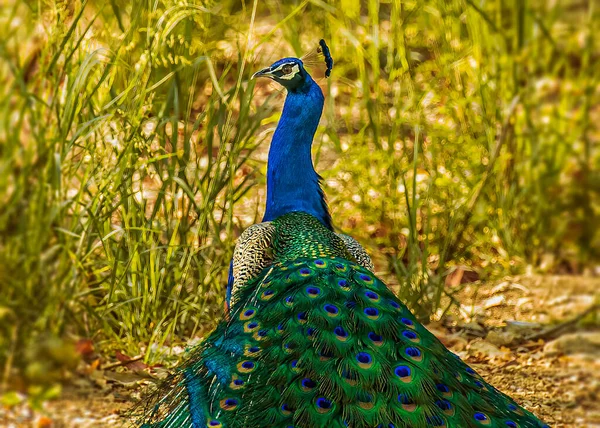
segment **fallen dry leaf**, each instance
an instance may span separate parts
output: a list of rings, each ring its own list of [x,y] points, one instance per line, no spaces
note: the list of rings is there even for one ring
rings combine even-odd
[[[148,366],[140,360],[132,358],[118,351],[116,351],[115,355],[118,360],[123,363],[123,366],[133,371],[141,371],[147,368]]]
[[[76,351],[84,357],[94,353],[94,349],[93,342],[89,339],[81,339],[77,341],[76,346]]]
[[[37,427],[35,428],[49,428],[53,426],[53,420],[45,416],[41,416],[37,421],[35,426]]]
[[[512,332],[508,331],[492,330],[487,335],[485,339],[489,342],[497,346],[505,346],[510,344],[516,339],[516,335]]]
[[[455,287],[461,284],[475,282],[479,280],[480,278],[479,274],[475,271],[467,267],[463,266],[458,266],[446,276],[445,283],[446,286]]]

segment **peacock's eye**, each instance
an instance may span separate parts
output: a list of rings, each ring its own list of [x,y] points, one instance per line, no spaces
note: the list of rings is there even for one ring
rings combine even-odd
[[[281,70],[284,75],[290,74],[293,70],[293,69],[292,65],[288,64],[287,64],[283,66]]]

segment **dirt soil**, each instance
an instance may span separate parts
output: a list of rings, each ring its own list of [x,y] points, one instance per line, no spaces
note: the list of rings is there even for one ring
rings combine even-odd
[[[483,284],[473,283],[461,285],[462,289],[457,296],[462,305],[461,310],[453,310],[443,322],[432,324],[428,327],[452,350],[458,354],[494,386],[506,393],[554,427],[600,427],[600,335],[598,306],[600,291],[600,279],[578,277],[526,276],[508,278],[500,282]],[[144,372],[145,365],[132,363],[103,370],[88,366],[66,385],[60,398],[46,402],[37,410],[32,410],[26,400],[17,405],[0,407],[0,426],[15,427],[98,427],[127,426],[126,415],[147,381],[147,376]],[[555,331],[549,331],[549,326],[563,325]]]
[[[472,323],[483,328],[479,338],[466,334],[471,325],[458,322],[450,330],[458,329],[458,333],[448,335],[448,328],[444,328],[439,336],[452,349],[464,359],[490,383],[536,414],[552,427],[600,427],[600,312],[597,305],[600,299],[600,279],[563,276],[534,276],[508,279],[499,283],[467,286],[460,299],[464,308],[457,317],[466,318],[465,309],[480,322]],[[564,326],[551,334],[549,326]]]

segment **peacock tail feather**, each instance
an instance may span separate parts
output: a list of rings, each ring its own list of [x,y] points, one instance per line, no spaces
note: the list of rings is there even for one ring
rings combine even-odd
[[[222,321],[204,343],[191,352],[191,357],[168,382],[167,387],[147,405],[145,427],[396,427],[467,427],[540,428],[546,426],[532,414],[490,385],[421,325],[411,313],[373,273],[356,262],[343,244],[343,240],[310,215],[293,212],[274,220],[273,263],[235,291],[235,302],[227,321]]]

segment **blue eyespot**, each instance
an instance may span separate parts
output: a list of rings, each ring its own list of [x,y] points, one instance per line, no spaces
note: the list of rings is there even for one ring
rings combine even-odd
[[[414,347],[408,347],[410,348],[406,348],[405,353],[409,356],[414,358],[419,357],[421,356],[421,352],[418,348]]]
[[[340,311],[339,310],[335,305],[327,304],[324,307],[325,311],[326,311],[331,314],[336,314]]]
[[[244,384],[244,381],[240,379],[236,379],[232,382],[236,385],[239,386]]]
[[[322,409],[329,409],[333,406],[332,405],[331,401],[323,397],[319,397],[316,401],[317,408],[318,407]]]
[[[443,393],[447,393],[451,391],[450,390],[445,384],[437,384],[436,387],[438,390],[439,391]]]
[[[464,370],[469,374],[475,374],[475,371],[470,367],[468,367]]]
[[[250,369],[254,368],[255,364],[253,362],[249,361],[246,361],[242,363],[242,367],[245,369]]]
[[[408,326],[412,326],[414,325],[413,321],[407,318],[403,318],[402,317],[401,322],[404,324]]]
[[[368,335],[368,337],[371,341],[376,342],[380,342],[383,340],[382,336],[379,335],[373,332],[369,332]]]
[[[315,296],[319,294],[320,294],[320,289],[317,287],[309,287],[306,289],[308,294],[311,295]]]
[[[244,316],[248,317],[253,315],[255,312],[254,310],[250,309],[249,309],[245,311]]]
[[[301,312],[297,314],[297,316],[298,320],[302,321],[306,321],[307,319],[307,313],[305,312]]]
[[[505,425],[510,428],[518,428],[518,426],[514,421],[510,420],[505,422]]]
[[[402,333],[404,337],[410,340],[413,340],[417,338],[417,334],[413,331],[411,330],[406,330]]]
[[[348,333],[340,326],[339,326],[334,329],[334,333],[338,336],[343,337],[347,337],[348,335]]]
[[[397,377],[403,378],[407,377],[411,375],[411,369],[407,366],[398,366],[397,368],[396,366],[395,373]]]
[[[391,306],[396,309],[399,309],[400,307],[400,305],[396,302],[392,300],[389,301],[390,306]]]
[[[255,353],[259,351],[261,349],[258,347],[255,346],[251,347],[247,350],[251,353]]]
[[[301,383],[304,388],[306,388],[311,389],[316,387],[318,385],[313,380],[308,378],[304,378]]]
[[[372,291],[367,291],[366,293],[365,291],[365,296],[370,299],[373,300],[377,300],[379,297],[380,296],[376,293]]]
[[[488,419],[487,415],[481,412],[477,412],[474,414],[474,418],[478,421],[485,421]]]
[[[372,358],[370,354],[364,352],[360,352],[362,353],[357,354],[356,358],[358,362],[364,364],[368,364],[372,362]]]
[[[368,316],[374,317],[378,315],[379,315],[379,311],[375,308],[369,307],[364,309],[364,313]]]
[[[344,279],[340,279],[338,282],[338,284],[339,286],[344,288],[348,285],[346,280]]]
[[[445,400],[437,400],[435,404],[442,410],[444,411],[449,410],[451,409],[451,405],[449,401]]]

